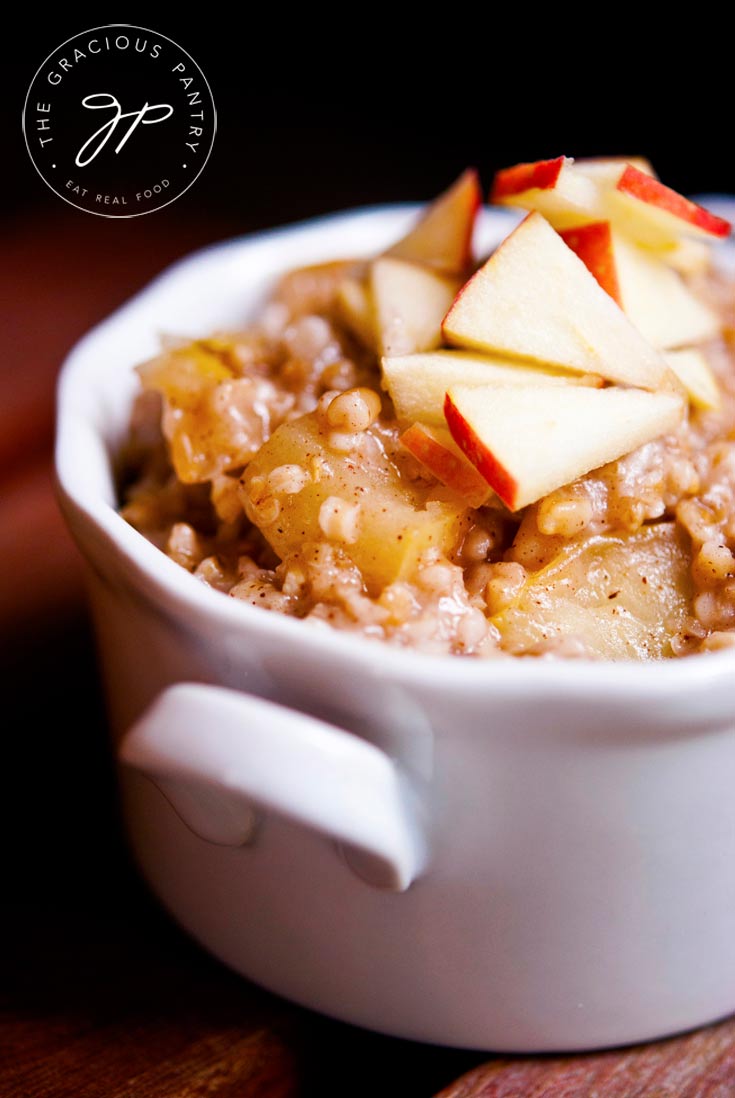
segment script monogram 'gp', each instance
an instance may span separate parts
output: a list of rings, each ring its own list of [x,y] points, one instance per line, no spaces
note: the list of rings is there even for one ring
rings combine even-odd
[[[123,119],[133,119],[125,133],[114,150],[115,154],[119,154],[138,124],[149,125],[165,121],[173,115],[173,106],[164,103],[152,105],[146,102],[140,110],[123,113],[121,104],[115,96],[110,93],[101,92],[86,96],[81,102],[84,107],[92,110],[111,109],[115,112],[101,127],[92,134],[79,150],[75,159],[76,166],[83,167],[91,163],[102,150]],[[156,117],[145,117],[157,111],[165,111]],[[91,151],[85,159],[85,154],[91,146]]]

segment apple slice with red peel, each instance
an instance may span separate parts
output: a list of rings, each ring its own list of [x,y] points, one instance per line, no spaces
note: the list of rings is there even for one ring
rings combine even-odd
[[[557,185],[564,168],[574,162],[571,158],[560,156],[556,158],[531,162],[523,162],[497,172],[494,178],[489,201],[499,203],[505,199],[513,198],[535,189],[544,190],[554,189]]]
[[[637,243],[653,248],[666,250],[675,248],[683,237],[692,237],[712,243],[728,236],[731,228],[730,223],[695,203],[631,164],[627,164],[603,176],[599,174],[594,178],[600,189],[600,200],[605,216]]]
[[[455,444],[448,430],[415,423],[400,436],[400,443],[442,483],[453,490],[473,508],[477,508],[486,503],[492,491],[484,478]]]
[[[438,350],[434,352],[382,358],[383,384],[391,396],[398,421],[411,422],[418,420],[424,423],[444,425],[444,399],[446,391],[454,385],[478,385],[497,384],[550,386],[583,385],[602,386],[604,380],[596,375],[580,375],[532,363],[467,352]]]
[[[560,236],[582,261],[601,286],[623,309],[627,316],[647,341],[657,348],[667,349],[700,343],[719,335],[721,323],[717,315],[693,294],[674,270],[662,263],[654,253],[631,242],[607,222],[595,222],[560,232]]]
[[[472,263],[472,238],[476,216],[482,203],[482,194],[477,173],[474,169],[467,169],[452,186],[429,205],[414,228],[401,240],[384,254],[397,258],[427,265],[449,274],[464,275]]]
[[[685,388],[691,402],[694,406],[703,410],[720,410],[722,403],[721,393],[718,382],[704,354],[698,350],[689,348],[671,351],[666,356],[667,362]]]
[[[619,306],[623,307],[623,302],[614,249],[612,228],[609,221],[597,221],[558,231],[565,243],[582,261],[601,287]]]
[[[706,239],[723,239],[729,235],[731,226],[729,222],[695,203],[629,163],[621,172],[615,187],[617,194],[636,204],[636,211],[667,228],[671,225],[673,231],[702,237]]]
[[[593,389],[585,387],[526,387],[490,386],[479,388],[456,386],[448,391],[445,401],[445,415],[453,439],[510,510],[516,511],[598,467],[616,459],[650,441],[675,429],[684,415],[685,403],[678,394],[617,388]]]
[[[532,213],[505,239],[483,267],[463,286],[444,320],[442,328],[445,341],[456,346],[536,361],[581,373],[594,373],[608,380],[656,391],[666,382],[668,368],[662,356],[649,345],[579,259],[539,213]]]
[[[575,159],[563,156],[555,158],[518,164],[496,172],[490,195],[490,202],[516,205],[517,198],[533,190],[554,191],[561,195],[569,184],[569,179],[583,174],[588,178],[614,182],[626,166],[631,165],[655,178],[654,169],[647,159],[639,157],[620,157]]]
[[[498,172],[494,179],[489,198],[491,203],[520,208],[539,212],[557,228],[577,225],[586,220],[598,220],[603,217],[599,189],[594,180],[583,173],[575,171],[573,159],[565,157],[559,157],[554,159],[516,165]]]
[[[416,264],[388,256],[377,259],[372,265],[369,290],[374,306],[379,350],[384,354],[408,354],[432,349],[440,344],[442,320],[457,291],[458,279],[445,277],[437,272]]]
[[[663,251],[675,250],[682,238],[695,237],[710,242],[726,237],[731,229],[729,223],[663,184],[657,178],[649,162],[640,158],[603,158],[574,161],[569,158],[559,158],[516,166],[497,172],[490,195],[491,202],[539,211],[558,229],[565,229],[589,221],[608,220],[638,243]]]
[[[673,270],[685,275],[698,274],[707,271],[711,265],[711,244],[688,237],[681,237],[678,241],[652,246],[638,242],[637,246],[650,258],[664,263]],[[571,238],[583,229],[606,224],[611,225],[609,221],[589,222],[582,225],[560,230],[560,234],[591,270],[593,270],[582,251],[572,244]],[[597,272],[593,271],[600,282],[615,300],[619,300],[604,276],[600,278]],[[603,238],[601,234],[596,245],[599,250],[603,244]],[[637,243],[631,239],[630,243]],[[622,235],[627,237],[623,231]]]

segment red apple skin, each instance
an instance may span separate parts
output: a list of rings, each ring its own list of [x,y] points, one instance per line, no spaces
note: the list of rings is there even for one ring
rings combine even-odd
[[[490,195],[490,202],[496,202],[503,198],[518,194],[531,189],[550,189],[554,187],[566,160],[564,155],[553,159],[518,164],[514,166],[498,171],[494,178]]]
[[[488,500],[488,486],[484,478],[473,466],[469,465],[435,438],[420,423],[415,423],[400,435],[400,442],[408,451],[443,483],[455,491],[473,507],[480,507]]]
[[[718,238],[726,238],[732,229],[730,223],[691,201],[647,174],[629,164],[624,170],[617,184],[618,191],[666,211],[686,222]]]
[[[469,460],[509,509],[513,511],[518,494],[518,484],[514,477],[495,458],[452,402],[448,392],[445,397],[444,413],[451,435],[455,442]]]
[[[560,231],[559,235],[583,262],[602,288],[622,307],[622,301],[613,248],[611,226],[609,221],[599,221]]]

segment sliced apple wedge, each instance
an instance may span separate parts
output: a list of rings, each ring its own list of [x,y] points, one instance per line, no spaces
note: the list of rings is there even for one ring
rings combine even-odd
[[[616,189],[619,194],[641,203],[651,217],[655,211],[657,217],[671,219],[678,229],[689,235],[701,236],[706,239],[723,239],[729,235],[731,226],[729,222],[698,205],[631,164],[627,164],[622,170],[616,184]]]
[[[496,203],[525,194],[532,190],[551,190],[556,188],[565,167],[573,164],[572,158],[560,157],[532,162],[523,162],[497,172],[494,178],[490,197],[491,201]]]
[[[622,309],[623,300],[615,254],[612,227],[610,221],[594,221],[563,230],[559,230],[559,234],[565,243],[582,261],[601,287]]]
[[[376,350],[378,341],[376,327],[375,309],[368,283],[355,277],[347,277],[340,285],[337,292],[337,302],[341,317],[345,323],[363,344],[371,349]]]
[[[602,287],[622,308],[622,297],[612,252],[614,235],[619,237],[623,234],[614,231],[610,220],[584,222],[566,229],[560,229],[559,234],[568,246],[579,256]],[[710,267],[711,250],[706,243],[682,237],[677,243],[665,248],[652,248],[642,245],[638,246],[645,256],[652,260],[663,261],[666,265],[683,274],[701,273]]]
[[[629,163],[605,180],[601,190],[601,200],[608,216],[636,242],[652,247],[673,247],[683,237],[691,236],[711,242],[727,237],[731,228],[730,223],[695,203]]]
[[[711,267],[712,259],[712,250],[710,244],[700,240],[682,237],[677,243],[665,248],[650,249],[653,254],[675,270],[684,275],[703,273]]]
[[[457,279],[445,277],[434,271],[411,262],[389,257],[381,257],[372,264],[369,290],[374,306],[379,349],[384,354],[408,354],[432,349],[440,344],[442,320],[457,291],[458,285]]]
[[[595,373],[608,380],[656,391],[664,383],[669,369],[660,354],[650,346],[568,246],[539,213],[532,213],[508,236],[479,271],[462,288],[444,320],[442,328],[445,341],[453,345],[528,359],[582,373]]]
[[[540,212],[559,230],[590,221],[609,219],[637,243],[666,252],[675,251],[682,239],[694,237],[710,242],[726,237],[731,229],[729,223],[661,183],[656,176],[649,162],[641,158],[605,158],[581,160],[561,157],[551,160],[518,165],[496,173],[489,201]]]
[[[552,386],[581,385],[602,386],[604,380],[596,375],[580,375],[533,363],[468,352],[439,350],[434,352],[382,358],[383,384],[390,394],[398,420],[405,422],[419,421],[430,424],[445,425],[444,400],[446,391],[454,385],[471,386],[493,384]]]
[[[639,157],[626,158],[622,157],[576,159],[562,156],[551,159],[519,164],[496,172],[489,199],[492,203],[519,206],[553,215],[569,215],[575,206],[580,210],[593,214],[598,201],[594,191],[584,180],[605,183],[614,186],[623,169],[630,165],[655,178],[655,173],[649,161]]]
[[[460,275],[466,272],[472,262],[472,237],[476,216],[482,203],[482,194],[477,173],[474,169],[467,169],[451,187],[430,204],[414,228],[401,240],[384,254],[397,258],[428,265],[448,274]]]
[[[666,356],[669,366],[684,386],[691,402],[694,406],[704,410],[717,410],[721,408],[722,402],[720,389],[716,378],[703,353],[695,349],[682,349],[669,352]]]
[[[647,341],[657,348],[667,349],[700,343],[717,335],[722,327],[718,316],[690,291],[675,270],[664,264],[654,253],[633,243],[606,221],[590,223],[560,232],[560,236],[582,261],[601,286],[623,309],[627,316]]]
[[[585,220],[599,220],[602,216],[599,191],[594,180],[581,172],[574,171],[574,160],[563,156],[550,160],[519,164],[496,173],[490,193],[490,202],[539,212],[557,228],[578,224]]]
[[[595,389],[577,386],[555,387],[529,387],[490,386],[479,388],[456,386],[448,391],[445,401],[445,416],[453,439],[512,512],[545,496],[552,491],[676,428],[683,416],[686,402],[676,393],[613,388]]]
[[[621,156],[609,157],[578,158],[573,161],[577,171],[581,171],[589,177],[603,180],[609,179],[611,173],[618,173],[625,167],[630,165],[654,178],[658,178],[656,173],[651,163],[647,158],[638,156],[627,157]]]
[[[695,295],[687,286],[678,272],[626,238],[623,234],[613,231],[615,259],[624,312],[648,342],[659,349],[668,349],[700,343],[715,337],[721,332],[722,324],[717,314]]]
[[[455,444],[448,430],[415,423],[399,437],[401,444],[442,483],[453,490],[472,508],[477,508],[486,503],[492,492],[486,481]]]

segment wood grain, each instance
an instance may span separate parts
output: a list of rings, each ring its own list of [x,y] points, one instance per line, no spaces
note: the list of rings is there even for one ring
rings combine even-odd
[[[0,1094],[5,1098],[199,1098],[233,1098],[244,1094],[259,1098],[284,1098],[299,1093],[295,1042],[288,1043],[288,1009],[283,1003],[197,957],[174,931],[152,916],[147,936],[133,918],[133,927],[116,924],[98,910],[96,922],[81,912],[45,928],[41,934],[38,918],[30,917],[34,931],[22,934],[24,956],[11,964],[11,992],[5,1001],[0,1058]]]
[[[533,1057],[490,1061],[472,1070],[440,1093],[436,1098],[732,1098],[735,1094],[735,1020],[730,1019],[680,1037],[625,1049],[563,1057]]]

